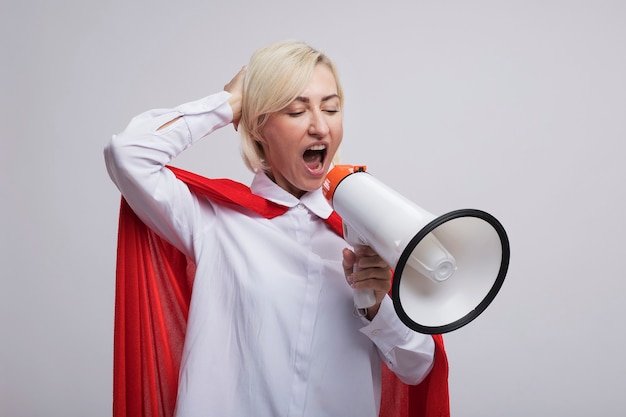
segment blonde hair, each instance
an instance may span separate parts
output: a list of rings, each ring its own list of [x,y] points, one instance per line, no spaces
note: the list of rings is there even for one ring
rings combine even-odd
[[[321,52],[304,43],[295,41],[284,41],[258,49],[252,56],[247,66],[243,89],[243,97],[241,118],[239,126],[241,137],[241,148],[242,156],[247,167],[254,172],[269,169],[265,162],[265,156],[259,140],[261,136],[261,131],[269,114],[282,110],[292,102],[304,89],[312,76],[315,66],[319,64],[327,65],[336,80],[340,104],[343,108],[343,93],[335,66],[329,58]]]

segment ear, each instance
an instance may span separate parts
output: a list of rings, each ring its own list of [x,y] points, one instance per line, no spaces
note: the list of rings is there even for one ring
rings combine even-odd
[[[266,144],[266,141],[264,140],[254,138],[254,143],[258,151],[258,155],[259,155],[264,157],[265,155],[264,144]]]

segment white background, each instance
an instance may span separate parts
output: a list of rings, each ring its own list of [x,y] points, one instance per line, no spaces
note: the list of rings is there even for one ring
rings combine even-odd
[[[0,199],[0,416],[95,417],[111,415],[115,247],[119,194],[106,175],[101,150],[111,135],[123,129],[133,115],[150,108],[173,106],[220,90],[257,48],[282,39],[301,39],[328,53],[337,62],[346,92],[343,162],[368,165],[371,173],[434,214],[469,207],[489,211],[504,224],[511,242],[510,272],[499,296],[485,313],[469,325],[446,336],[449,357],[452,412],[454,416],[622,416],[626,414],[625,260],[624,143],[626,136],[626,2],[601,0],[423,1],[195,1],[3,1],[0,17],[1,48]],[[229,177],[246,182],[251,178],[240,160],[236,133],[228,126],[177,159],[175,164],[212,177]]]

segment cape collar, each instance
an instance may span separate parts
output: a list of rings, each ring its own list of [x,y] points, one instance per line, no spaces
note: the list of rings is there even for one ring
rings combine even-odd
[[[339,235],[342,235],[341,220],[338,215],[334,212],[323,196],[321,189],[306,193],[302,198],[298,199],[281,188],[273,182],[262,172],[256,174],[252,185],[253,189],[241,183],[227,179],[210,179],[176,167],[168,166],[170,170],[192,190],[198,194],[206,196],[219,203],[234,204],[248,209],[266,218],[272,218],[282,215],[291,208],[301,204],[306,207],[317,216],[327,221]]]

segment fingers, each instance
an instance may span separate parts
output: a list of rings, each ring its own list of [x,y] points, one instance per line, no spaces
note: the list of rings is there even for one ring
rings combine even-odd
[[[241,116],[241,110],[243,94],[243,88],[245,75],[246,71],[246,67],[244,65],[240,70],[233,78],[231,81],[224,86],[224,90],[230,93],[229,104],[231,107],[233,114],[233,118],[232,122],[235,130],[238,130],[238,127]]]
[[[380,291],[386,291],[390,288],[391,270],[388,264],[375,252],[369,247],[356,247],[356,253],[344,248],[343,255],[343,268],[349,283],[355,288],[370,288]]]
[[[356,289],[365,289],[370,288],[376,291],[379,291],[387,293],[391,286],[390,280],[391,278],[391,273],[389,269],[383,268],[368,268],[351,274],[348,279],[352,287]]]
[[[352,272],[353,266],[356,261],[356,254],[352,251],[350,249],[344,248],[342,253],[343,255],[343,260],[342,264],[345,271],[349,269],[351,273]]]
[[[392,273],[389,266],[372,248],[365,246],[357,246],[355,249],[356,253],[348,249],[343,249],[343,260],[342,262],[346,278],[351,287],[355,289],[368,289],[373,290],[376,299],[376,303],[372,307],[368,307],[366,316],[370,321],[376,316],[382,301],[391,289],[391,279]]]
[[[246,66],[243,66],[231,80],[224,86],[224,90],[230,92],[231,94],[237,91],[241,91],[243,88],[243,83],[246,71]]]
[[[359,269],[376,268],[384,268],[389,269],[389,265],[369,246],[357,246],[355,249],[356,265]]]

